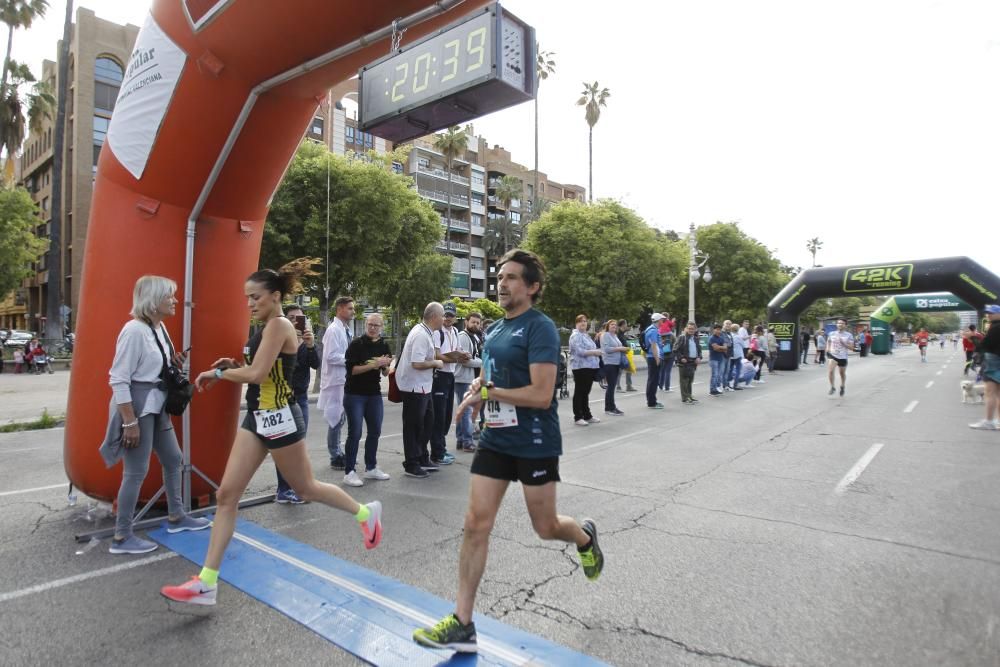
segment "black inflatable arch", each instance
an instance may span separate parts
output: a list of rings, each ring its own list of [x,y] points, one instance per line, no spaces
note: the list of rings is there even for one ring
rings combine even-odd
[[[808,268],[790,281],[768,305],[768,321],[778,340],[779,348],[775,365],[780,370],[797,370],[800,358],[799,314],[818,299],[832,297],[931,292],[951,292],[973,306],[982,314],[985,305],[1000,302],[1000,278],[968,257],[950,257],[944,258],[854,266]]]

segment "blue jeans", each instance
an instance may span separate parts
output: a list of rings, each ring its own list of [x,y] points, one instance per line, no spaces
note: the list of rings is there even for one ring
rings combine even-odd
[[[456,426],[456,439],[458,446],[473,444],[473,407],[466,408]],[[470,383],[463,383],[455,382],[454,388],[456,407],[460,404],[469,388]]]
[[[335,458],[343,456],[343,452],[341,446],[341,434],[342,428],[346,422],[346,414],[344,414],[336,427],[327,427],[327,446],[331,464]]]
[[[718,392],[722,390],[723,380],[723,375],[728,362],[726,359],[710,359],[710,368],[711,372],[710,381],[710,391],[714,392]]]
[[[345,393],[344,400],[344,406],[348,427],[348,435],[345,447],[345,475],[355,470],[363,422],[366,430],[364,462],[366,471],[373,470],[377,465],[377,449],[380,436],[383,416],[383,402],[380,394],[370,395],[358,395]]]
[[[674,365],[674,355],[670,352],[664,353],[663,362],[660,366],[659,371],[659,388],[663,390],[670,390],[671,376],[671,372]]]
[[[741,366],[741,360],[737,358],[730,359],[729,373],[727,377],[727,382],[735,387],[740,382]]]
[[[300,407],[304,422],[306,431],[308,430],[309,414],[309,408],[308,393],[293,398]],[[277,485],[276,493],[279,494],[290,490],[290,486],[283,477],[276,465]]]

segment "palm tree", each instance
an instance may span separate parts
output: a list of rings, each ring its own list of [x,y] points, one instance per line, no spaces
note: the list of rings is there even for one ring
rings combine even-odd
[[[43,17],[49,5],[48,0],[0,0],[0,21],[8,26],[8,32],[7,49],[3,69],[2,80],[0,80],[0,91],[5,90],[10,69],[13,34],[14,30],[20,28],[30,28],[35,19]]]
[[[53,167],[52,199],[50,225],[50,244],[47,261],[49,279],[47,284],[46,319],[46,338],[60,339],[64,336],[62,308],[64,296],[62,292],[63,282],[61,234],[62,215],[64,138],[66,119],[67,97],[69,93],[68,68],[72,30],[73,0],[66,0],[63,35],[58,62],[57,86],[58,90],[53,142]]]
[[[0,89],[0,149],[6,148],[8,159],[6,169],[9,175],[13,177],[13,158],[19,150],[25,138],[26,130],[41,132],[43,119],[51,119],[57,102],[48,83],[37,81],[27,66],[10,60],[9,65],[9,83]],[[24,104],[20,95],[21,86],[29,83],[34,85],[26,97],[27,109],[27,125],[25,121]]]
[[[531,219],[536,219],[540,214],[535,203],[539,198],[538,188],[539,148],[538,94],[536,90],[534,105],[534,179],[532,201]],[[555,72],[556,62],[551,58],[556,53],[541,50],[536,42],[536,68],[537,80],[539,84]]]
[[[608,88],[599,89],[599,85],[597,81],[592,84],[583,83],[584,89],[581,96],[576,105],[585,106],[585,119],[589,126],[589,200],[592,204],[593,198],[592,169],[592,145],[593,127],[598,122],[600,115],[600,107],[605,106],[610,93]]]
[[[505,210],[505,221],[502,238],[503,242],[503,254],[520,243],[520,230],[515,234],[511,217],[511,210],[512,201],[521,197],[522,193],[522,184],[521,180],[513,176],[506,175],[501,177],[495,189],[495,195]]]
[[[812,255],[812,266],[816,268],[816,254],[823,244],[819,237],[815,237],[807,241],[807,249]]]
[[[448,128],[446,132],[438,135],[434,142],[434,148],[444,155],[447,161],[448,180],[447,203],[446,235],[445,240],[450,252],[451,210],[451,191],[453,160],[460,155],[464,155],[467,149],[468,135],[460,126],[455,125]],[[469,294],[471,297],[471,267],[468,276],[468,284]],[[469,244],[471,252],[471,225],[470,223]]]

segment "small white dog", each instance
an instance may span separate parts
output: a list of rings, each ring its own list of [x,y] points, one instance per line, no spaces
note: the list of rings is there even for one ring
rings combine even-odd
[[[961,381],[962,397],[962,403],[984,403],[985,386],[981,383],[977,384],[970,380]]]

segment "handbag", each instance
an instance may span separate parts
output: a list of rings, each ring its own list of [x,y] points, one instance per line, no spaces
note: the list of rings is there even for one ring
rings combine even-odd
[[[402,395],[395,378],[396,370],[396,363],[398,359],[393,362],[388,374],[388,380],[387,401],[394,403],[402,403]],[[400,360],[405,352],[406,342],[404,342],[399,358]]]
[[[172,362],[168,362],[167,356],[153,326],[150,324],[154,337],[163,360],[163,367],[160,374],[161,386],[166,392],[165,410],[169,415],[179,416],[183,414],[191,400],[193,395],[193,387],[181,369],[175,366]],[[163,332],[173,357],[174,350],[169,335],[161,324],[160,328]]]

